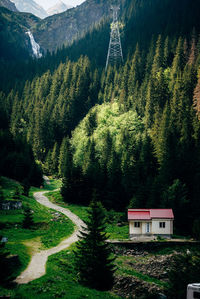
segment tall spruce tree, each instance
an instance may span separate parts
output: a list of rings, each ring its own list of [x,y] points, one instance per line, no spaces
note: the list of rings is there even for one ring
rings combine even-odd
[[[81,240],[77,244],[77,249],[75,252],[75,267],[77,271],[79,281],[86,286],[100,290],[107,290],[111,288],[113,284],[113,280],[114,268],[113,263],[114,259],[110,257],[109,245],[105,242],[106,238],[105,227],[105,217],[104,213],[103,208],[100,202],[92,201],[89,208],[88,213],[88,221],[86,221],[87,228],[83,228],[84,230],[81,234]],[[94,196],[95,199],[95,193]]]
[[[29,229],[33,228],[34,222],[33,215],[31,209],[28,207],[27,207],[24,212],[24,217],[22,225],[24,227],[22,228]]]

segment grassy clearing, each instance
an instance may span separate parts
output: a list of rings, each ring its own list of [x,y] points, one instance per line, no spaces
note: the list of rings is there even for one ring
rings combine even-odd
[[[42,189],[34,187],[31,187],[30,189],[29,196],[33,196],[34,191],[35,192],[44,191],[51,191],[57,189],[59,189],[61,187],[62,183],[63,182],[59,179],[49,179],[50,184],[47,184],[44,180],[44,187]]]
[[[72,246],[69,250],[63,251],[50,257],[49,257],[47,265],[47,274],[39,279],[36,280],[26,285],[22,285],[12,291],[12,294],[11,298],[15,298],[26,299],[26,298],[33,299],[37,298],[40,299],[50,299],[54,298],[73,299],[92,299],[96,298],[101,299],[114,299],[121,298],[109,292],[102,292],[84,287],[77,282],[76,274],[74,270],[73,259],[73,252],[72,250],[74,246]]]
[[[129,233],[128,224],[117,225],[118,222],[120,222],[120,218],[124,217],[123,213],[115,212],[116,211],[106,212],[107,220],[107,225],[106,230],[109,239],[120,239],[118,240],[124,239],[128,239],[129,237]],[[53,202],[59,204],[59,205],[69,209],[72,212],[82,219],[83,221],[87,221],[88,217],[87,211],[88,207],[74,204],[70,204],[63,202],[62,195],[61,197],[60,191],[57,191],[53,192],[49,192],[45,195]]]
[[[20,195],[18,200],[22,201],[23,206],[22,210],[0,211],[0,235],[9,238],[4,249],[12,255],[17,255],[19,258],[19,265],[14,270],[13,277],[16,277],[29,263],[31,254],[35,251],[56,246],[65,238],[72,234],[75,225],[65,216],[43,206],[36,202],[32,195],[34,191],[42,190],[35,188],[31,188],[30,197]],[[20,184],[12,180],[3,177],[1,179],[1,183],[5,199],[11,200],[17,189],[21,188]],[[22,225],[23,219],[23,211],[27,206],[33,211],[34,225],[33,229],[24,229]],[[50,185],[45,186],[46,190],[50,190],[59,187],[60,181],[53,180]]]

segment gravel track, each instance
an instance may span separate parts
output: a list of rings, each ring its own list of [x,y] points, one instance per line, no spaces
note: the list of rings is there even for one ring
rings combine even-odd
[[[55,210],[67,216],[76,226],[74,233],[69,237],[64,240],[58,245],[55,247],[46,250],[42,250],[34,254],[33,255],[29,264],[27,268],[17,277],[15,281],[19,284],[25,284],[38,278],[46,274],[46,263],[49,256],[53,254],[57,253],[64,249],[65,249],[75,242],[78,241],[78,236],[80,232],[82,227],[86,227],[83,221],[77,216],[67,209],[59,206],[50,202],[46,196],[44,194],[50,191],[44,191],[42,192],[38,192],[34,193],[34,197],[37,201],[39,203],[47,207]]]

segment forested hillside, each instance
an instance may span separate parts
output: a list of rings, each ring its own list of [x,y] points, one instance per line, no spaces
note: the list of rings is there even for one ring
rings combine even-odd
[[[4,81],[4,91],[1,95],[1,103],[7,122],[7,126],[14,137],[21,136],[31,145],[35,157],[41,164],[45,173],[64,177],[62,192],[64,199],[76,203],[88,204],[94,191],[106,208],[126,211],[127,206],[138,208],[173,208],[175,215],[175,226],[178,233],[191,234],[200,221],[200,189],[199,185],[200,143],[200,106],[199,102],[200,68],[200,24],[198,14],[200,6],[199,1],[146,0],[136,1],[121,1],[120,26],[124,56],[124,64],[118,67],[110,66],[105,73],[104,69],[109,39],[109,20],[104,20],[85,35],[82,39],[76,41],[69,47],[63,48],[52,54],[48,54],[38,62],[34,61],[22,65],[24,72],[20,74],[22,79],[18,86],[16,77],[9,73],[13,83],[13,91]]]

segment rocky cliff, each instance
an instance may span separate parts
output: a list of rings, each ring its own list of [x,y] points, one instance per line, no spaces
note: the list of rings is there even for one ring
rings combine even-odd
[[[18,10],[22,12],[27,12],[31,13],[40,18],[44,18],[48,16],[47,12],[39,5],[34,1],[32,0],[12,0],[15,4]]]
[[[109,15],[110,11],[111,0],[104,0],[100,1],[94,0],[87,0],[82,4],[74,8],[68,10],[60,14],[52,16],[40,21],[37,26],[33,30],[34,36],[40,45],[44,50],[48,50],[53,51],[65,44],[65,45],[70,44],[73,40],[82,35],[90,29],[95,23],[99,23],[102,18]]]
[[[47,12],[49,16],[52,15],[58,14],[63,12],[73,7],[68,5],[67,5],[60,0],[59,0],[56,5],[55,5],[47,10]]]

